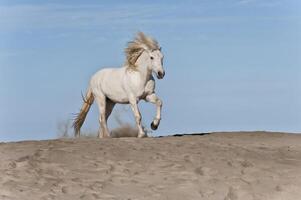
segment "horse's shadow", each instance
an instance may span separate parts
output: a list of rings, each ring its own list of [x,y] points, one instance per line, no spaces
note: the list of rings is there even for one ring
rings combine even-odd
[[[182,133],[180,134],[176,134],[165,136],[158,136],[158,138],[165,137],[176,137],[191,136],[202,136],[212,134],[210,133]]]

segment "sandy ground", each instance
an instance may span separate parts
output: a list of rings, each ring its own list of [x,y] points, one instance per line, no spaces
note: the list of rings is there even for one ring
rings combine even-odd
[[[66,139],[43,141],[31,141],[11,143],[0,143],[0,200],[12,199],[16,200],[53,199],[75,200],[80,199],[118,199],[127,200],[160,199],[181,200],[185,199],[240,200],[296,200],[301,199],[301,135],[257,132],[255,133],[217,133],[200,136],[169,137],[140,139],[132,138],[98,139],[94,138],[84,139]]]

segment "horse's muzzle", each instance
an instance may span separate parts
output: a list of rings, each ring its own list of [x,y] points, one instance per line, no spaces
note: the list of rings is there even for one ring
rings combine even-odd
[[[159,79],[163,79],[163,78],[165,75],[165,71],[161,72],[160,70],[157,74],[157,78]]]

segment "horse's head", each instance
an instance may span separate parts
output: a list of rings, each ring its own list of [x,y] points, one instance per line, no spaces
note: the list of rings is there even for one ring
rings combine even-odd
[[[149,70],[156,74],[156,75],[158,79],[162,79],[164,77],[165,73],[163,66],[163,57],[164,57],[161,51],[161,49],[157,41],[154,39],[145,35],[144,33],[140,32],[139,32],[136,37],[133,41],[129,42],[127,47],[125,50],[127,58],[127,62],[129,67],[135,68],[140,64],[136,64],[138,63],[143,64],[141,65],[147,66],[148,70]]]
[[[148,59],[149,65],[148,65],[150,70],[155,73],[158,79],[162,79],[164,77],[165,73],[165,71],[163,67],[163,59],[164,57],[161,51],[161,48],[156,50],[151,51],[147,51],[148,53]]]

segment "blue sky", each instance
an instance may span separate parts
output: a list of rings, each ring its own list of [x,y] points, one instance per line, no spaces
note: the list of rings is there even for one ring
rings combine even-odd
[[[157,82],[157,92],[164,102],[162,121],[158,131],[151,133],[155,136],[177,133],[220,131],[259,130],[301,132],[301,2],[297,0],[250,0],[152,1],[67,1],[61,0],[37,1],[0,0],[0,137],[0,141],[26,140],[56,138],[58,122],[71,119],[73,113],[77,112],[82,104],[81,91],[85,92],[90,76],[104,66],[120,66],[124,61],[123,48],[138,30],[156,37],[163,48],[166,78]],[[152,104],[140,103],[144,124],[149,126],[156,109]],[[83,130],[98,130],[98,110],[93,106]],[[129,108],[118,106],[114,115],[120,114],[125,122],[134,121]],[[109,124],[111,128],[117,127],[113,116]]]

